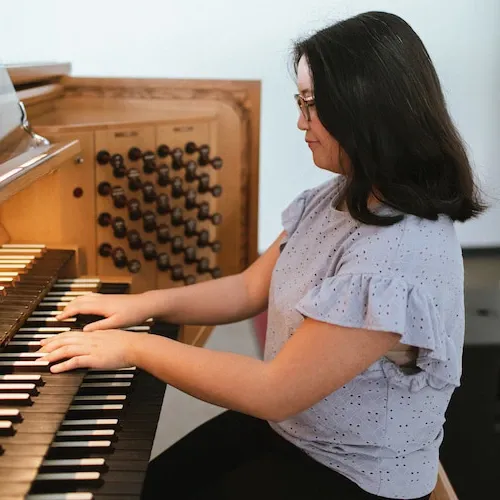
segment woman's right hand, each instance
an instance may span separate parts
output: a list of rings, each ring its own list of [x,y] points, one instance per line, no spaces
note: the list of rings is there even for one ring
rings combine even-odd
[[[122,328],[141,324],[150,317],[146,308],[141,300],[141,296],[137,294],[106,294],[93,293],[81,296],[68,303],[64,310],[55,318],[60,321],[78,314],[104,316],[104,319],[93,322],[85,326],[83,330],[88,332],[97,330]]]

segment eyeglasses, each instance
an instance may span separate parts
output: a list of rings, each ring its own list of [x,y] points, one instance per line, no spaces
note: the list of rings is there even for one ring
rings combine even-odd
[[[309,97],[305,97],[300,94],[295,94],[294,96],[298,106],[302,113],[305,118],[308,122],[311,121],[310,108],[315,106],[315,100],[314,96]]]

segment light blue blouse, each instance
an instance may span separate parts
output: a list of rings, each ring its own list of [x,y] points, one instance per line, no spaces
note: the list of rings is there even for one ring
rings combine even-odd
[[[270,424],[277,432],[323,464],[346,476],[370,493],[391,498],[405,499],[423,496],[431,492],[436,484],[440,445],[443,438],[444,414],[454,389],[459,385],[464,332],[463,264],[461,249],[452,220],[444,216],[433,222],[409,214],[400,222],[388,227],[370,226],[354,220],[349,213],[336,210],[337,200],[346,181],[343,177],[337,176],[317,187],[304,191],[283,211],[282,220],[287,234],[283,240],[282,251],[273,271],[269,302],[265,359],[270,360],[276,355],[305,317],[344,326],[396,332],[401,335],[400,343],[418,347],[417,370],[410,374],[384,356],[345,385],[307,410],[284,421]],[[379,207],[380,212],[395,212],[387,207]]]

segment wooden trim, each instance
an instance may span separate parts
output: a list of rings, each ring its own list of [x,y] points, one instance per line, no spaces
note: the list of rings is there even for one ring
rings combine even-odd
[[[31,106],[41,102],[45,102],[63,96],[64,92],[64,87],[60,84],[54,83],[36,87],[24,89],[17,92],[18,99],[23,102],[27,106]]]
[[[28,151],[25,155],[21,155],[6,162],[1,167],[4,178],[0,185],[0,203],[4,202],[19,192],[25,189],[42,177],[57,170],[66,160],[79,153],[81,149],[78,141],[70,141],[65,143],[59,143]]]
[[[53,63],[5,65],[14,86],[34,84],[38,82],[54,80],[70,74],[71,70],[71,63],[57,63]]]
[[[441,463],[439,463],[437,483],[433,492],[429,500],[458,500],[458,496],[457,496]]]

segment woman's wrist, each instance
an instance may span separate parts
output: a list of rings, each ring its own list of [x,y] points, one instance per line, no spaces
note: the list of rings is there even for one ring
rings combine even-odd
[[[168,315],[168,311],[166,307],[167,302],[163,296],[166,292],[165,290],[151,290],[142,293],[138,295],[139,305],[139,309],[144,312],[142,314],[145,319],[162,317],[163,319]]]

